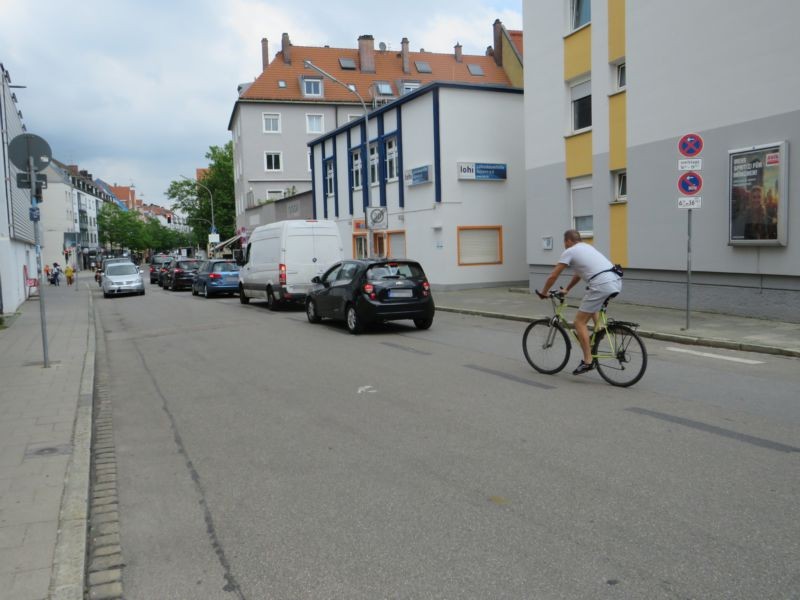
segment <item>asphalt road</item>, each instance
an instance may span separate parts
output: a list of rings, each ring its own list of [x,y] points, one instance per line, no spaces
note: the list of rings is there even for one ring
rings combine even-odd
[[[692,355],[674,344],[646,340],[651,359],[644,379],[632,389],[612,388],[595,374],[570,376],[577,354],[562,374],[547,377],[530,369],[521,353],[521,323],[439,312],[428,332],[400,322],[351,337],[342,324],[309,325],[302,310],[268,311],[260,302],[241,306],[236,297],[210,300],[148,286],[147,296],[96,300],[106,352],[98,367],[108,370],[114,417],[126,598],[366,599],[387,598],[800,598],[800,370],[796,359],[723,351]]]

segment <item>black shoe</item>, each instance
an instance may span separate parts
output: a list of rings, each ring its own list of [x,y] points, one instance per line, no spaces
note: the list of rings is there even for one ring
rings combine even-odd
[[[573,375],[580,375],[590,371],[594,369],[594,364],[587,364],[582,359],[577,368],[573,371]]]

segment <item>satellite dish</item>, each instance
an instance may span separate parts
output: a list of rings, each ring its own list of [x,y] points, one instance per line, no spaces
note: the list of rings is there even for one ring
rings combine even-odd
[[[386,51],[387,47],[387,46],[385,42],[381,42],[380,41],[379,46],[380,51]]]

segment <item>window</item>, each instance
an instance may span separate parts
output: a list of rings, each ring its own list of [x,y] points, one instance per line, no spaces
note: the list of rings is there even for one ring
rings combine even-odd
[[[572,131],[575,132],[591,127],[592,123],[591,81],[591,79],[571,86],[570,91],[572,114]]]
[[[343,70],[355,70],[356,66],[355,61],[351,58],[339,58],[339,62],[340,66]]]
[[[487,226],[483,227],[458,227],[458,265],[472,265],[501,264],[503,260],[502,253],[502,228],[498,226]]]
[[[571,195],[570,199],[573,228],[579,231],[583,237],[593,237],[593,206],[591,177],[573,179],[570,186]]]
[[[282,152],[265,152],[265,171],[282,171]]]
[[[328,160],[326,163],[326,177],[325,181],[326,187],[326,193],[329,197],[334,195],[334,165],[332,160]]]
[[[361,152],[359,148],[350,152],[351,162],[352,186],[353,190],[359,190],[362,186],[361,176],[362,174]]]
[[[367,258],[368,253],[367,240],[366,235],[353,235],[354,243],[354,258],[358,259],[362,259]]]
[[[360,114],[348,114],[347,120],[350,122],[358,120],[361,120],[364,116]]]
[[[476,76],[483,76],[484,72],[481,66],[477,64],[467,64],[468,69],[471,75]]]
[[[412,92],[420,87],[420,81],[402,81],[400,87],[402,94],[406,94]]]
[[[428,62],[422,61],[415,61],[415,67],[419,73],[432,73],[431,67]]]
[[[397,142],[395,137],[385,139],[385,173],[387,181],[391,181],[396,180],[398,176],[397,167],[398,160],[397,151]]]
[[[370,184],[374,185],[378,183],[378,147],[376,143],[371,143],[369,146],[369,176]]]
[[[279,80],[278,83],[278,87],[281,88],[286,88],[287,86],[286,81],[284,80]]]
[[[571,22],[573,31],[587,24],[591,21],[591,0],[571,0]]]
[[[615,201],[627,201],[627,175],[626,171],[622,171],[615,174]]]
[[[626,63],[617,64],[616,73],[617,75],[616,80],[616,87],[620,90],[626,88]]]
[[[306,114],[307,132],[309,134],[320,134],[324,132],[324,118],[322,114]]]
[[[322,96],[322,79],[304,78],[303,81],[303,88],[305,96]]]
[[[391,84],[387,82],[376,82],[375,87],[378,94],[384,96],[389,96],[393,95],[393,90],[392,92]]]
[[[279,113],[263,113],[263,133],[281,133],[281,117]]]

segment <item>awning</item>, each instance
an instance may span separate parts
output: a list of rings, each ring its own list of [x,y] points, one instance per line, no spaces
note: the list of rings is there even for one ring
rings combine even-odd
[[[237,241],[241,238],[241,234],[236,234],[231,238],[212,247],[210,252],[215,252],[228,246]]]

